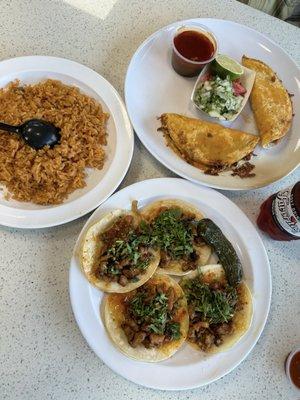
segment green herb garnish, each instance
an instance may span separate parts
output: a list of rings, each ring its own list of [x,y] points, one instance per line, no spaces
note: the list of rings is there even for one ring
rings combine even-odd
[[[168,336],[172,339],[179,339],[181,336],[179,323],[172,321],[172,316],[168,308],[168,296],[164,293],[156,293],[153,297],[149,296],[147,292],[141,291],[143,292],[137,292],[135,296],[130,301],[128,309],[133,318],[136,320],[139,325],[147,324],[149,332],[155,333],[160,335],[164,334]]]
[[[235,95],[232,82],[229,76],[223,79],[218,76],[214,76],[209,80],[202,82],[195,92],[194,101],[198,107],[211,116],[221,119],[231,119],[240,109],[244,97],[240,95]]]
[[[108,258],[105,267],[104,272],[113,275],[121,275],[121,269],[116,268],[116,264],[123,260],[127,260],[130,267],[139,269],[142,271],[148,267],[152,256],[142,255],[140,250],[141,246],[150,247],[164,251],[167,254],[174,260],[183,258],[187,258],[194,252],[193,243],[193,233],[191,220],[184,218],[181,210],[177,208],[173,208],[161,212],[150,224],[145,221],[141,222],[139,228],[135,231],[130,231],[126,240],[122,239],[118,239],[111,245],[107,251]]]
[[[122,271],[114,266],[122,260],[127,260],[129,265],[133,268],[137,268],[142,271],[148,267],[152,257],[150,254],[145,255],[140,252],[140,247],[147,245],[144,235],[139,235],[133,231],[129,233],[127,240],[116,240],[114,243],[107,251],[108,260],[106,266],[106,273],[114,275],[120,275]]]
[[[180,330],[180,324],[177,322],[171,322],[167,324],[165,332],[167,336],[171,337],[172,339],[176,340],[180,339],[181,335]]]
[[[160,213],[151,225],[151,243],[167,253],[172,259],[179,259],[185,256],[189,256],[194,251],[193,246],[193,234],[190,222],[182,218],[183,214],[180,209],[175,208],[166,210]],[[144,230],[149,233],[149,228]]]
[[[225,323],[229,322],[233,317],[238,297],[236,289],[227,285],[223,290],[214,290],[208,285],[199,281],[198,277],[196,278],[187,280],[183,282],[182,286],[187,298],[188,304],[192,306],[202,321],[208,321],[210,324]]]

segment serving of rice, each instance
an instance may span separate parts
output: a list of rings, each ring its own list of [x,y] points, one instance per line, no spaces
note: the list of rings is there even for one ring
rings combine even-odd
[[[17,136],[0,130],[0,182],[8,191],[9,195],[16,200],[36,203],[45,205],[50,204],[59,204],[73,191],[86,185],[85,180],[85,167],[102,169],[105,161],[106,129],[106,123],[109,115],[103,112],[101,105],[94,99],[80,92],[78,88],[65,85],[59,81],[50,79],[33,85],[21,86],[18,81],[12,82],[0,91],[0,121],[13,125],[19,125],[30,119],[36,118],[51,122],[61,130],[61,142],[52,148],[46,147],[37,151],[25,144],[23,140]]]

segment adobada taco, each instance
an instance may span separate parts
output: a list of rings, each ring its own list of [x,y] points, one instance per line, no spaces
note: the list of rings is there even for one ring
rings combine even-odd
[[[115,210],[105,216],[98,222],[89,228],[83,242],[81,257],[82,269],[90,282],[100,289],[106,292],[111,292],[122,293],[130,291],[144,284],[154,273],[159,263],[160,258],[159,253],[144,242],[142,237],[139,232],[139,219],[136,214],[128,211],[120,210]]]
[[[197,270],[181,280],[180,284],[187,298],[189,314],[189,330],[187,341],[194,347],[207,353],[218,353],[226,350],[233,346],[248,330],[252,319],[252,297],[249,289],[243,281],[235,287],[228,286],[222,266],[218,264],[216,265],[208,265],[201,268],[199,273]]]
[[[189,324],[188,317],[187,304],[181,288],[173,279],[166,275],[155,275],[142,286],[131,292],[124,294],[109,294],[106,299],[104,307],[104,319],[107,331],[115,345],[126,355],[137,360],[149,362],[157,362],[169,358],[176,352],[186,339]]]
[[[150,229],[153,241],[160,250],[161,257],[158,272],[181,276],[188,273],[198,267],[206,264],[211,254],[211,248],[198,236],[196,226],[196,221],[202,219],[203,216],[200,211],[188,203],[179,200],[171,199],[169,200],[163,200],[152,203],[142,209],[142,216],[150,225]]]

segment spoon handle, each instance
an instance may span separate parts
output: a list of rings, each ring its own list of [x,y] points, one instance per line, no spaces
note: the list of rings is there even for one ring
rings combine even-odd
[[[0,122],[0,130],[2,130],[15,133],[20,134],[20,130],[19,128],[21,127],[17,126],[14,126],[10,125]]]

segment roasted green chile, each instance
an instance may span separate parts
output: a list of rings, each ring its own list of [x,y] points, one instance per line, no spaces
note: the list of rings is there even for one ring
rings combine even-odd
[[[232,245],[225,236],[220,229],[212,220],[206,218],[199,221],[197,225],[197,231],[199,236],[209,245],[213,247],[219,258],[220,262],[224,268],[227,280],[229,284],[234,287],[239,284],[242,278],[243,274],[242,266],[237,254]]]

